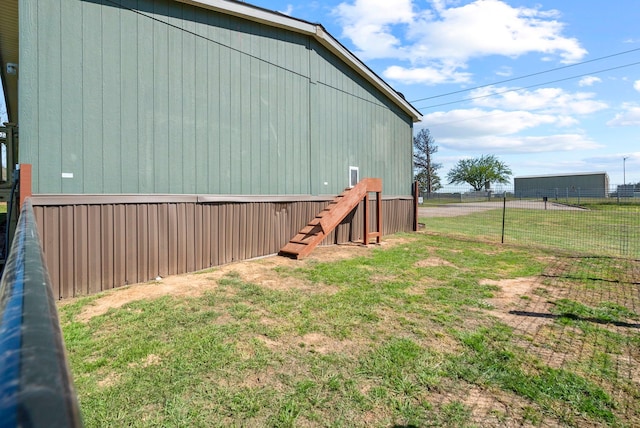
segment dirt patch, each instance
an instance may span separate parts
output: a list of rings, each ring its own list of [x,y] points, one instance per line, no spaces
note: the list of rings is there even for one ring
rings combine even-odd
[[[309,257],[301,261],[278,256],[271,256],[263,258],[232,263],[195,273],[171,276],[146,283],[142,283],[116,289],[106,292],[90,304],[85,306],[78,317],[79,321],[86,322],[96,316],[103,315],[111,308],[119,308],[130,302],[145,299],[155,299],[167,295],[179,297],[197,297],[206,291],[216,288],[220,279],[232,273],[237,274],[242,281],[249,282],[271,289],[283,290],[288,289],[296,289],[311,292],[317,292],[332,293],[330,287],[309,283],[301,279],[290,277],[285,278],[275,270],[279,267],[294,268],[304,266],[304,263],[329,262],[370,255],[375,248],[388,248],[411,241],[411,238],[402,237],[400,238],[392,237],[384,240],[379,244],[365,246],[357,244],[348,244],[318,247]],[[73,300],[69,299],[61,305]]]
[[[324,355],[332,353],[355,355],[361,350],[363,345],[354,340],[341,340],[329,337],[321,333],[314,332],[299,336],[297,335],[284,338],[280,338],[276,341],[263,336],[257,337],[267,348],[281,352],[285,349],[296,349]]]
[[[448,261],[440,258],[438,257],[433,256],[426,259],[421,260],[415,263],[416,268],[417,267],[433,267],[446,266],[455,267],[455,265]]]
[[[523,296],[529,295],[533,289],[540,285],[540,277],[522,277],[520,278],[497,280],[492,280],[484,279],[479,282],[480,285],[494,285],[500,288],[500,290],[496,292],[494,297],[490,301],[497,309],[512,309],[514,302],[517,302]]]
[[[151,366],[159,365],[161,363],[161,359],[160,356],[154,354],[150,354],[146,356],[146,357],[143,361],[139,362],[135,362],[129,363],[129,368],[141,367],[145,368]]]
[[[105,377],[97,382],[98,387],[103,388],[105,388],[113,386],[117,384],[120,380],[120,375],[114,372],[108,372]]]
[[[486,300],[493,308],[490,313],[506,324],[524,333],[535,335],[542,326],[552,323],[553,319],[542,315],[549,313],[549,305],[547,299],[536,295],[536,291],[541,287],[541,277],[522,277],[512,279],[498,280],[481,280],[480,285],[494,285],[500,288],[494,292],[494,297]]]
[[[355,243],[351,243],[329,246],[323,246],[317,248],[304,260],[314,262],[328,262],[337,261],[350,258],[367,256],[371,254],[372,249],[377,246],[379,248],[388,245],[384,242],[378,246],[376,245],[372,245],[368,247]]]
[[[129,286],[112,290],[107,292],[89,304],[85,306],[77,318],[80,321],[85,322],[89,321],[93,317],[105,314],[111,308],[119,308],[130,302],[145,299],[155,299],[167,295],[192,296],[200,295],[204,290],[216,286],[216,282],[207,275],[188,274],[190,275],[185,275],[170,277],[151,282]]]

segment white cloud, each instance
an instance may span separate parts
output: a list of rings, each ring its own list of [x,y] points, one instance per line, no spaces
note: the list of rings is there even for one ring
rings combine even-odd
[[[387,68],[383,73],[384,77],[391,80],[401,81],[408,84],[416,83],[433,85],[447,83],[467,83],[471,81],[471,73],[455,71],[455,69],[451,69],[440,67],[424,67],[406,68],[394,65]]]
[[[287,4],[287,6],[285,10],[279,11],[281,13],[285,15],[291,16],[294,8],[292,4]]]
[[[352,4],[345,2],[338,5],[336,12],[341,18],[350,23],[359,22],[380,25],[385,25],[406,22],[410,22],[413,18],[413,7],[412,0],[396,0],[392,2],[385,0],[355,0]]]
[[[557,151],[586,150],[602,147],[579,131],[556,133],[546,130],[550,135],[517,135],[527,132],[533,132],[536,128],[548,126],[560,127],[569,125],[574,126],[578,123],[573,118],[554,114],[537,114],[525,111],[484,110],[478,108],[474,109],[464,109],[433,113],[425,115],[423,121],[425,127],[429,128],[438,143],[447,148],[453,150],[500,153],[537,153]]]
[[[629,153],[615,153],[602,155],[595,157],[591,157],[584,160],[594,163],[605,164],[612,164],[618,166],[622,158],[626,158],[626,164],[635,163],[640,161],[640,152],[633,152]]]
[[[630,103],[625,103],[622,107],[622,112],[616,114],[614,118],[606,123],[609,126],[613,126],[617,127],[622,126],[640,126],[640,106]]]
[[[405,68],[396,65],[385,74],[397,76],[397,80],[413,83],[428,83],[426,70],[441,71],[433,73],[437,83],[446,72],[465,68],[470,59],[496,55],[516,57],[530,53],[537,53],[560,58],[562,62],[569,63],[579,61],[587,53],[577,39],[563,36],[564,24],[558,20],[560,15],[556,10],[543,11],[539,8],[513,7],[501,0],[476,0],[462,6],[456,6],[445,0],[431,0],[429,9],[419,10],[420,3],[413,4],[411,0],[356,0],[342,3],[334,10],[343,28],[343,35],[351,40],[358,50],[357,54],[365,59],[388,58],[410,61],[412,65]],[[459,83],[459,76],[448,81]],[[426,78],[417,79],[419,72]]]
[[[640,80],[636,80],[633,85],[633,86],[635,90],[640,92]]]
[[[495,72],[495,74],[501,77],[509,77],[513,75],[513,71],[511,67],[503,66],[500,69]]]
[[[423,121],[429,129],[441,135],[445,135],[449,138],[462,139],[477,137],[500,135],[509,135],[542,125],[551,125],[556,123],[558,119],[555,115],[543,115],[531,113],[524,111],[514,111],[494,110],[490,111],[479,109],[460,109],[443,112],[437,112],[425,115]]]
[[[477,98],[472,102],[479,106],[493,108],[512,109],[569,115],[584,115],[596,112],[607,108],[608,104],[593,99],[596,94],[585,92],[569,93],[560,88],[542,88],[531,91],[525,90],[513,90],[514,88],[490,86],[471,91],[470,98]]]
[[[592,141],[588,138],[581,134],[552,134],[554,135],[534,136],[500,137],[493,137],[487,136],[474,141],[457,141],[453,147],[450,142],[448,146],[459,150],[472,149],[476,151],[480,149],[486,151],[500,153],[539,153],[563,151],[577,151],[595,149],[601,146]]]
[[[560,56],[564,62],[574,62],[580,60],[586,53],[576,39],[563,37],[562,33],[564,25],[555,19],[559,16],[557,11],[543,11],[537,8],[513,7],[500,0],[478,0],[460,7],[443,8],[439,3],[436,15],[430,12],[423,13],[411,24],[410,35],[419,40],[417,44],[419,55],[425,58],[444,58],[465,61],[471,58],[492,55],[501,55],[514,57],[533,52]]]
[[[587,86],[591,86],[595,83],[599,83],[603,80],[599,78],[594,76],[588,76],[583,78],[577,83],[581,87]]]
[[[600,148],[601,146],[582,134],[553,134],[542,136],[486,136],[477,138],[465,139],[458,139],[450,140],[446,138],[439,137],[437,141],[444,147],[451,149],[478,152],[483,152],[508,154],[538,153],[564,151],[582,151],[592,149]]]
[[[343,27],[343,36],[350,38],[359,51],[358,55],[364,59],[392,57],[398,57],[400,47],[402,43],[393,33],[392,26],[399,24],[409,24],[413,19],[413,6],[411,0],[398,0],[391,2],[387,0],[355,0],[354,3],[340,3],[334,11]]]

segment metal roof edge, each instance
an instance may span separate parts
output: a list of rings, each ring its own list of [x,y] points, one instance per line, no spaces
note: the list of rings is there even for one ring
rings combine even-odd
[[[319,23],[313,23],[286,15],[281,13],[242,2],[230,0],[174,0],[179,2],[216,11],[260,23],[308,35],[312,37],[340,58],[390,99],[412,118],[413,122],[421,122],[423,115],[400,94],[367,66],[335,38]]]
[[[556,174],[536,175],[526,176],[522,176],[514,177],[514,179],[542,178],[561,177],[581,176],[590,175],[606,175],[608,176],[607,172],[603,171],[598,171],[596,172],[588,172],[572,173]]]
[[[35,194],[29,197],[33,206],[60,206],[120,204],[124,205],[135,204],[157,204],[180,203],[205,204],[210,203],[282,203],[305,202],[327,202],[333,200],[336,195],[316,195],[318,196],[300,194],[282,195],[245,195],[223,194]],[[383,196],[382,200],[413,200],[412,196]]]
[[[412,117],[413,122],[421,122],[423,115],[399,93],[395,90],[372,70],[336,39],[330,33],[326,31],[322,25],[318,24],[316,33],[314,36],[319,42],[333,53],[344,60],[349,64],[361,75],[376,87],[388,96],[408,114]]]

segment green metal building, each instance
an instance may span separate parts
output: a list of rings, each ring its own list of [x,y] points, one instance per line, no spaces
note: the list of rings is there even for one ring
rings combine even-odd
[[[351,173],[384,180],[385,233],[409,229],[412,222],[412,124],[422,118],[417,110],[319,25],[239,2],[223,0],[4,0],[0,6],[0,42],[1,74],[11,126],[19,128],[19,163],[32,164],[32,198],[50,271],[61,297],[89,293],[116,286],[276,252],[315,211],[350,184]],[[333,242],[357,238],[357,216],[334,235]]]
[[[551,175],[529,176],[515,177],[514,182],[514,193],[517,198],[541,198],[545,197],[553,199],[583,197],[602,198],[608,197],[609,191],[609,178],[607,172],[592,172],[590,173],[580,173]]]

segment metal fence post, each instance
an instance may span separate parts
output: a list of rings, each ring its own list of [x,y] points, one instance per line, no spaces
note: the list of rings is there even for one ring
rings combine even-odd
[[[580,205],[581,201],[581,190],[579,186],[578,188],[578,205]]]
[[[419,203],[418,205],[419,199],[419,192],[420,190],[419,183],[416,179],[413,184],[413,203],[414,207],[413,224],[413,232],[418,231],[418,227],[419,227],[418,223],[419,209],[418,211]]]
[[[504,243],[505,228],[505,224],[506,204],[506,191],[503,196],[503,205],[502,222],[502,226],[501,243]]]

